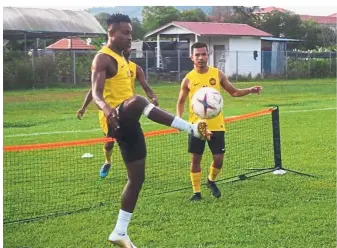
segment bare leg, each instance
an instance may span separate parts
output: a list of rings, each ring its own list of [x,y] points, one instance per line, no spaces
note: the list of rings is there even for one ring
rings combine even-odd
[[[105,159],[105,163],[110,164],[111,166],[112,160],[112,151],[114,146],[114,142],[106,142],[104,145],[104,151]]]
[[[222,168],[223,164],[224,154],[214,154],[213,157],[213,167],[220,170]]]
[[[127,212],[131,213],[133,212],[137,202],[139,193],[140,193],[143,184],[145,179],[145,159],[141,159],[143,160],[134,161],[127,164],[128,181],[126,185],[122,194],[121,207],[121,209]]]

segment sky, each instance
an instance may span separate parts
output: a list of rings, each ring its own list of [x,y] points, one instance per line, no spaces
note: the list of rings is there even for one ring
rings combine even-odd
[[[228,5],[239,5],[246,6],[253,5],[263,7],[267,7],[272,6],[284,8],[294,12],[298,14],[319,15],[326,16],[337,12],[337,3],[331,4],[336,1],[322,0],[314,2],[311,2],[307,0],[283,0],[281,3],[285,5],[279,5],[280,1],[264,0],[255,1],[243,0],[227,0],[226,3]],[[85,2],[85,4],[80,0],[73,0],[69,6],[69,0],[59,0],[54,2],[49,6],[44,6],[45,2],[40,0],[30,0],[29,2],[30,6],[27,6],[27,1],[17,0],[11,0],[11,6],[31,7],[48,8],[65,9],[76,10],[81,10],[86,9],[92,7],[114,7],[112,1],[111,3],[105,0],[94,0],[95,5],[90,5],[86,3],[93,3],[91,2]],[[201,4],[200,0],[170,0],[170,4],[177,6],[181,5],[186,6],[193,6]],[[160,0],[142,0],[143,7],[144,6],[162,5]],[[208,6],[216,6],[223,5],[223,0],[207,0],[206,4],[201,5]],[[139,1],[135,0],[123,0],[123,6],[139,6]]]
[[[326,16],[337,12],[337,7],[335,6],[289,6],[277,5],[273,5],[271,6],[279,7],[292,11],[298,14],[318,15]],[[265,7],[270,7],[268,6],[262,6]]]

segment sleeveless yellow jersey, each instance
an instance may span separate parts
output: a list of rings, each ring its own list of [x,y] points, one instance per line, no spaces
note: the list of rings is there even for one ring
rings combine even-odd
[[[221,88],[218,69],[210,66],[208,72],[201,74],[193,70],[186,75],[186,77],[189,81],[189,122],[195,123],[201,119],[193,112],[192,107],[191,101],[194,94],[197,90],[203,87],[210,87],[216,89],[219,93]],[[209,131],[225,131],[224,118],[223,113],[220,111],[219,115],[212,119],[205,119],[208,125]]]
[[[130,61],[129,62],[129,66],[131,77],[131,85],[133,93],[134,95],[135,93],[135,89],[136,73],[137,66],[134,62]]]
[[[131,75],[128,63],[127,62],[124,57],[114,52],[108,47],[104,46],[98,53],[103,53],[109,55],[117,61],[117,71],[116,75],[110,78],[105,79],[105,84],[103,94],[104,99],[111,107],[115,108],[119,106],[122,102],[128,99],[133,96],[133,92],[131,82]],[[101,127],[106,135],[108,130],[106,118],[105,117],[103,111],[99,110],[99,118]]]

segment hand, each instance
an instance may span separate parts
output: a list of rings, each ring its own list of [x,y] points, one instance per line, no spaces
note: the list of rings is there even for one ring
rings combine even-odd
[[[259,94],[260,94],[263,88],[261,87],[263,86],[252,86],[254,87],[250,87],[249,90],[250,93]]]
[[[159,106],[159,104],[156,94],[153,92],[151,92],[148,96],[151,101],[151,103],[155,105],[155,106]]]
[[[115,130],[119,129],[119,125],[118,116],[116,109],[109,107],[111,106],[106,105],[103,109],[104,114],[107,119],[108,124]]]
[[[156,96],[151,99],[153,104],[156,106],[159,106],[159,103],[157,97]]]
[[[85,108],[82,108],[77,111],[77,115],[76,115],[79,120],[81,120],[85,112]]]

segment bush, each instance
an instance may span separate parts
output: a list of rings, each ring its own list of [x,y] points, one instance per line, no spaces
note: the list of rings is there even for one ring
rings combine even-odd
[[[309,77],[308,71],[308,60],[303,60],[297,59],[299,60],[288,60],[288,68],[287,75],[289,79],[304,78],[305,78]]]
[[[325,59],[314,59],[310,61],[310,77],[313,78],[325,78],[329,76],[330,72],[329,64],[329,60]]]
[[[303,58],[305,59],[289,60],[288,61],[288,74],[287,74],[289,79],[304,78],[318,78],[335,77],[336,75],[336,59],[332,58],[331,63],[331,72],[330,69],[330,59],[322,58]]]
[[[246,74],[238,74],[237,77],[235,73],[232,74],[232,75],[227,78],[231,81],[244,82],[260,81],[262,79],[261,76],[260,72],[259,74],[258,74],[254,77],[250,74],[252,73]]]
[[[37,55],[35,51],[34,55],[30,54],[25,56],[23,52],[4,52],[4,69],[3,76],[4,80],[3,85],[4,90],[37,88],[43,88],[66,83],[73,84],[73,65],[72,54],[69,52],[46,53]],[[76,81],[78,84],[90,81],[90,76],[91,72],[90,68],[92,60],[96,53],[76,53]]]

